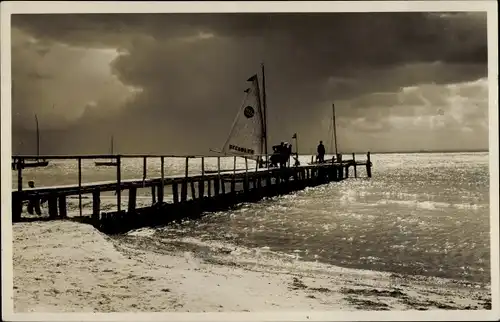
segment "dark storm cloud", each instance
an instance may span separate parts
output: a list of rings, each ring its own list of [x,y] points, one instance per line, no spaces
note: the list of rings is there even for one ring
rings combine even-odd
[[[162,40],[170,37],[187,36],[195,32],[205,31],[239,39],[243,37],[260,37],[269,39],[268,44],[286,38],[291,45],[308,48],[316,57],[327,57],[332,60],[340,59],[345,63],[351,63],[377,66],[405,62],[441,61],[462,62],[486,62],[486,14],[443,14],[439,15],[422,13],[365,13],[265,14],[237,13],[230,14],[85,14],[63,15],[17,15],[12,18],[14,26],[27,30],[38,37],[52,39],[80,46],[130,46],[130,35],[143,34]]]
[[[12,26],[37,39],[36,45],[31,45],[39,56],[49,55],[54,43],[83,48],[112,48],[124,53],[112,62],[112,71],[123,84],[140,89],[137,95],[126,103],[113,118],[113,122],[100,114],[103,104],[87,108],[73,130],[94,144],[113,131],[135,151],[205,151],[207,146],[219,145],[226,134],[246,86],[244,79],[258,71],[260,61],[266,61],[269,108],[270,135],[278,141],[296,131],[310,134],[303,136],[307,145],[312,144],[325,130],[317,127],[333,100],[348,100],[374,92],[396,92],[402,87],[429,82],[444,84],[470,81],[486,76],[487,48],[486,14],[369,13],[294,14],[140,14],[16,15],[12,17]],[[344,117],[358,115],[357,109],[388,103],[384,101],[374,104],[369,101],[342,111]],[[17,86],[29,80],[51,75],[29,70],[24,78],[18,77]],[[389,112],[381,110],[369,117],[381,116]],[[21,108],[15,98],[12,109]],[[95,129],[93,134],[87,133],[89,128]],[[12,63],[26,64],[25,60]]]

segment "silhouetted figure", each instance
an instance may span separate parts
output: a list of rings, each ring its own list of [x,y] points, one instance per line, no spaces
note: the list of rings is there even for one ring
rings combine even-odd
[[[279,145],[280,163],[280,168],[284,168],[286,165],[286,160],[287,148],[284,142],[281,142],[280,147]]]
[[[319,163],[324,163],[325,149],[324,145],[323,144],[321,140],[317,148],[317,154],[318,158],[317,159]]]
[[[272,147],[273,151],[273,153],[270,158],[270,167],[277,167],[280,162],[281,155],[279,151],[280,147],[280,145],[276,145]]]
[[[28,200],[28,204],[27,209],[29,214],[33,215],[34,211],[35,211],[37,215],[41,215],[40,199],[38,197],[34,196]],[[35,188],[33,179],[32,181],[31,179],[28,183],[29,188]]]
[[[290,165],[290,160],[292,153],[292,144],[288,144],[287,150],[287,154],[286,158],[288,165],[289,167]]]
[[[258,163],[258,167],[260,168],[264,168],[265,166],[265,162],[263,158],[261,157],[259,157]]]

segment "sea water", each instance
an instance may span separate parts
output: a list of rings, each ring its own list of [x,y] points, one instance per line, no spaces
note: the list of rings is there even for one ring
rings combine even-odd
[[[343,181],[306,189],[289,195],[266,199],[256,203],[242,204],[234,210],[208,214],[199,220],[173,224],[164,227],[130,232],[115,239],[154,252],[160,252],[166,247],[171,250],[189,244],[200,253],[199,246],[222,245],[230,249],[244,249],[270,253],[300,261],[316,262],[346,267],[393,272],[402,274],[436,276],[486,283],[490,282],[489,164],[488,153],[424,153],[420,154],[372,154],[373,177],[369,180],[363,167],[358,168],[358,179],[350,178]],[[76,161],[60,161],[54,160],[47,168],[23,170],[23,184],[32,179],[37,186],[76,184],[78,179]],[[95,167],[92,161],[82,161],[82,182],[112,180],[116,179],[116,168]],[[125,159],[122,170],[122,179],[142,178],[143,173],[142,159]],[[173,158],[165,160],[165,175],[184,174],[185,160]],[[102,210],[116,210],[116,197],[112,192],[102,195]],[[160,177],[160,159],[147,162],[147,177]],[[139,194],[138,206],[151,204],[150,189],[143,189]],[[190,160],[189,173],[200,173],[200,160]],[[69,202],[72,215],[78,215],[78,197],[73,197]],[[91,213],[91,198],[83,196],[83,214]],[[223,158],[221,167],[229,169],[233,168],[233,158]],[[205,160],[206,169],[216,169],[217,163],[215,158]],[[13,190],[17,187],[17,173],[13,171]],[[244,160],[237,159],[237,168],[245,168]],[[310,157],[304,157],[301,162],[306,164]],[[166,202],[172,196],[166,191]],[[121,202],[126,206],[126,193]],[[356,159],[363,160],[364,155],[358,155]],[[174,241],[183,241],[182,246]]]

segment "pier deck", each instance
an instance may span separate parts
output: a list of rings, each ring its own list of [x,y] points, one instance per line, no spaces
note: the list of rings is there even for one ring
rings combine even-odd
[[[281,168],[248,168],[248,161],[244,170],[236,169],[236,157],[234,157],[234,170],[222,170],[220,166],[220,157],[218,157],[217,170],[208,172],[204,168],[204,156],[199,157],[189,156],[185,157],[186,163],[184,175],[164,175],[164,160],[165,156],[42,156],[47,160],[53,159],[78,160],[78,184],[22,189],[22,167],[16,167],[18,183],[18,189],[12,192],[13,222],[22,221],[23,202],[42,198],[48,201],[49,219],[67,218],[67,197],[78,195],[80,215],[82,214],[82,206],[81,195],[92,194],[92,214],[83,220],[108,233],[117,233],[144,226],[162,224],[172,220],[199,215],[204,212],[223,209],[244,201],[256,201],[264,197],[287,193],[307,187],[345,179],[349,176],[349,168],[353,168],[355,177],[357,177],[357,167],[361,166],[366,167],[367,176],[371,178],[371,168],[370,155],[368,152],[366,161],[360,162],[354,159],[342,161],[342,155],[337,155],[337,162],[304,165]],[[116,159],[116,175],[116,180],[86,183],[81,183],[81,159],[103,159],[101,158]],[[121,162],[122,158],[143,158],[144,162],[143,178],[121,180]],[[111,212],[102,212],[100,208],[100,197],[102,192],[115,192],[117,211]],[[154,157],[161,159],[161,177],[146,178],[146,159]],[[137,189],[151,188],[151,207],[136,208]],[[201,170],[197,173],[188,173],[189,159],[201,158]],[[126,211],[121,210],[122,194],[123,190],[128,190],[128,206]],[[165,199],[165,186],[172,191],[172,200],[167,203]],[[13,163],[20,163],[31,156],[14,156]]]

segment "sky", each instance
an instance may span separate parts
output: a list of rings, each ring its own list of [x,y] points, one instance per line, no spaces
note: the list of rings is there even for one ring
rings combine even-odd
[[[321,139],[331,152],[332,103],[335,103],[339,152],[488,149],[487,13],[401,13],[397,13],[197,14],[61,14],[12,15],[12,148],[14,154],[35,154],[34,114],[39,118],[42,154],[109,153],[110,135],[114,135],[115,153],[207,154],[210,148],[221,148],[237,113],[250,76],[260,71],[260,63],[265,62],[267,91],[269,146],[290,140],[294,132],[298,134],[299,153],[312,153]]]

